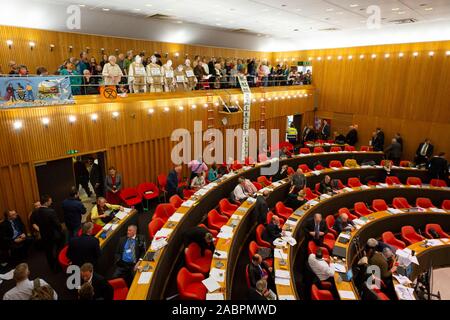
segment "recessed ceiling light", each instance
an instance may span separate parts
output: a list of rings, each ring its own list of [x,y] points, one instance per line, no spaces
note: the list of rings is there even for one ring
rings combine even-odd
[[[154,113],[154,109],[150,108],[149,110],[148,108],[148,114],[153,114]]]
[[[434,9],[432,7],[428,7],[428,8],[423,9],[426,11],[431,11]]]
[[[429,54],[430,57],[434,56],[435,52],[434,54],[434,51],[430,51]]]
[[[163,112],[169,112],[170,108],[169,110],[169,107],[165,107],[163,110],[165,111]]]
[[[119,116],[119,112],[115,111],[113,113],[112,111],[112,116],[113,118],[117,118]]]
[[[384,57],[387,58],[391,57],[390,56],[389,52],[388,54],[387,52]]]
[[[326,10],[327,12],[331,12],[334,11],[334,8],[327,8]]]
[[[72,115],[70,115],[68,119],[70,123],[72,123],[76,122],[77,119],[76,116]]]
[[[328,56],[327,59],[330,60],[332,59],[332,56]]]
[[[102,8],[103,11],[110,11],[110,9],[108,8]]]
[[[361,56],[360,54],[360,59],[364,59],[365,56],[362,54]]]
[[[392,8],[392,11],[398,11],[401,9],[397,7],[396,8]]]
[[[350,4],[350,7],[353,8],[357,7],[360,5],[358,4]]]
[[[83,4],[80,4],[79,7],[85,7],[87,5]]]
[[[317,60],[320,61],[322,60],[322,57],[318,57]]]
[[[338,56],[337,60],[338,58],[338,60],[342,60],[342,56]]]
[[[137,11],[141,11],[141,9],[140,8],[136,8],[133,10]]]
[[[353,58],[352,54],[351,56],[350,54],[348,57],[349,60],[352,60]]]
[[[193,109],[196,109],[197,106],[194,104],[190,107]]]
[[[154,5],[150,4],[147,4],[144,6],[148,7],[152,7]],[[154,109],[149,109],[152,110]]]
[[[50,122],[50,119],[47,117],[45,117],[41,119],[42,123],[44,126],[48,126]]]
[[[183,106],[179,106],[178,109],[179,111],[183,111],[184,109],[184,107]]]
[[[221,24],[220,23],[216,23],[216,26],[221,26]]]
[[[450,51],[446,51],[446,56],[450,56]]]
[[[340,11],[336,12],[337,15],[343,15],[344,12]]]
[[[16,120],[13,124],[13,128],[16,130],[20,130],[23,126],[23,122],[20,120]]]
[[[416,57],[420,54],[418,52],[414,52],[413,55],[415,57]]]
[[[180,21],[178,21],[175,23],[181,24],[184,22],[182,21],[178,20]]]
[[[401,15],[405,14],[407,12],[403,11],[399,11],[398,14]]]
[[[401,52],[400,54],[399,52],[399,56],[401,59],[404,55],[405,54]]]
[[[373,59],[374,59],[378,56],[376,54],[372,54],[371,57]]]

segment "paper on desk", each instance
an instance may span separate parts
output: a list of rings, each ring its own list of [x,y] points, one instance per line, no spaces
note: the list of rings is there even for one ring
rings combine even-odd
[[[151,244],[151,250],[156,251],[164,247],[168,244],[167,239],[163,238],[161,238],[157,240],[154,239]]]
[[[169,217],[168,221],[177,222],[178,222],[183,218],[184,214],[175,212],[172,216]]]
[[[240,220],[242,219],[242,215],[234,214],[230,217],[230,220]]]
[[[403,211],[399,209],[392,208],[388,208],[388,209],[387,211],[392,214],[396,214],[403,213]]]
[[[129,213],[134,209],[131,208],[124,208],[123,211],[124,212],[128,214]]]
[[[252,204],[256,202],[256,199],[252,197],[249,197],[245,200],[249,203]]]
[[[333,170],[338,171],[342,168],[333,167],[330,168]]]
[[[283,240],[289,244],[290,246],[294,246],[298,243],[297,242],[293,237],[286,236],[282,236],[282,240]]]
[[[296,296],[290,295],[279,295],[279,300],[296,300],[295,297]]]
[[[120,220],[125,219],[123,218],[127,217],[128,213],[124,211],[120,211],[114,216]]]
[[[431,211],[437,213],[446,213],[446,210],[438,208],[432,208],[434,207],[430,208]]]
[[[365,221],[360,219],[354,219],[352,222],[355,224],[363,226],[364,225],[368,222]]]
[[[427,244],[433,247],[436,246],[440,246],[444,243],[439,239],[428,239],[427,242]]]
[[[353,190],[353,189],[349,187],[345,187],[343,190],[350,192],[354,191]]]
[[[215,252],[213,256],[213,257],[217,259],[221,259],[226,260],[228,257],[228,253],[225,251],[215,250]]]
[[[181,205],[181,206],[186,207],[192,207],[195,202],[192,200],[186,200],[188,201],[184,201]]]
[[[151,280],[153,273],[154,272],[142,272],[138,280],[138,284],[149,284]]]
[[[290,272],[286,270],[275,270],[275,277],[287,279],[290,279],[291,277]]]
[[[288,257],[287,253],[284,253],[282,249],[276,248],[274,250],[274,257],[279,259],[286,260]]]
[[[234,229],[232,227],[225,225],[221,227],[220,232],[227,233],[228,233],[232,234]]]
[[[173,231],[174,229],[167,228],[163,228],[161,229],[155,234],[154,238],[168,237]]]
[[[105,225],[104,224],[103,229],[105,231],[109,231],[107,230],[111,229],[112,225],[113,224],[109,223]]]
[[[5,280],[11,280],[13,279],[14,269],[12,269],[8,272],[3,274],[0,274],[0,279]]]
[[[119,224],[112,224],[111,229],[112,230],[114,231],[115,230],[119,227]]]
[[[410,284],[413,282],[407,277],[399,274],[393,274],[393,276],[401,285]]]
[[[224,282],[225,280],[225,272],[226,271],[215,268],[212,268],[209,275],[214,279],[219,282]]]
[[[207,293],[206,296],[206,300],[225,300],[224,295],[223,293]]]
[[[221,288],[220,284],[213,278],[211,277],[208,278],[202,281],[203,285],[206,287],[209,292],[213,292]]]
[[[318,176],[322,173],[321,172],[320,170],[313,170],[315,171],[311,171],[311,173],[317,176]]]
[[[331,264],[331,266],[334,270],[334,271],[342,273],[346,273],[347,271],[347,269],[345,265],[338,263],[333,263],[335,264]]]
[[[231,239],[233,237],[233,233],[229,233],[223,232],[221,230],[217,236],[217,238],[224,239]]]
[[[345,166],[342,168],[346,170],[350,169],[350,167]]]
[[[361,188],[361,189],[365,190],[370,189],[370,187],[366,185],[362,185]]]
[[[353,291],[341,290],[339,290],[339,295],[341,299],[357,300],[356,299],[356,297]]]
[[[396,285],[395,288],[395,290],[400,301],[401,300],[416,300],[414,294],[414,290],[413,288],[409,288],[403,285]]]
[[[315,200],[311,200],[307,202],[310,206],[314,206],[318,204],[319,202]]]
[[[271,185],[274,187],[279,187],[282,183],[278,181],[276,182],[275,182]]]
[[[201,189],[199,189],[196,193],[195,191],[195,195],[200,196],[202,196],[206,194],[209,190],[204,188]]]
[[[339,234],[339,238],[348,239],[352,238],[351,237],[351,234],[350,234],[346,232],[343,232]]]
[[[290,279],[281,278],[277,277],[275,277],[275,284],[280,285],[286,286],[290,286]]]
[[[320,199],[327,199],[332,197],[328,194],[321,194],[320,197]]]
[[[287,219],[286,222],[286,224],[293,226],[296,226],[299,220],[295,220]]]
[[[273,245],[276,246],[285,247],[287,244],[287,242],[280,238],[278,238],[273,241]]]

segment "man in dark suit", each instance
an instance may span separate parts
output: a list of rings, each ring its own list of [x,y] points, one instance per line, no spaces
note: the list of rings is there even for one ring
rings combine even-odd
[[[339,234],[344,231],[352,231],[354,228],[354,226],[353,222],[348,219],[348,215],[344,213],[345,214],[341,214],[335,221],[334,226],[333,224],[333,229]]]
[[[5,258],[10,258],[12,264],[14,264],[25,260],[30,246],[32,242],[30,238],[26,236],[24,224],[22,222],[20,217],[15,210],[5,210],[4,215],[4,219],[0,225],[0,248],[1,252],[5,253]]]
[[[284,164],[277,173],[273,176],[272,181],[275,182],[284,179],[288,177],[288,165]]]
[[[55,272],[59,271],[59,267],[57,258],[58,254],[62,247],[64,242],[64,236],[60,222],[54,209],[50,208],[52,204],[52,198],[48,195],[42,195],[40,201],[41,207],[34,211],[31,217],[31,223],[38,226],[44,248],[46,255],[47,261],[51,269]]]
[[[384,149],[384,142],[385,136],[384,138],[384,133],[380,128],[376,128],[376,133],[372,140],[372,146],[374,151],[383,151]]]
[[[181,166],[176,166],[176,167],[169,171],[169,173],[167,177],[167,183],[166,187],[167,193],[167,197],[169,198],[173,195],[177,194],[181,196],[182,198],[182,191],[178,186],[179,183],[178,176],[181,172],[182,168]]]
[[[323,242],[324,235],[328,232],[328,228],[320,213],[316,213],[313,218],[308,220],[306,223],[305,227],[305,231],[308,236],[309,240],[313,240],[318,246],[321,246]]]
[[[329,125],[327,120],[323,120],[323,124],[324,123],[321,131],[321,135],[323,140],[328,140],[328,139],[330,136],[330,125]]]
[[[268,297],[270,296],[270,292],[267,287],[267,281],[262,279],[258,281],[257,281],[256,285],[253,289],[253,287],[249,288],[249,294],[248,298],[249,300],[260,301],[265,301],[269,300]]]
[[[70,240],[68,247],[67,256],[72,263],[72,264],[80,266],[86,263],[90,263],[95,266],[99,257],[100,257],[101,252],[98,239],[92,235],[93,227],[93,222],[86,222],[82,228],[82,233],[80,237],[75,237]]]
[[[248,273],[251,287],[255,288],[258,281],[262,279],[266,280],[269,284],[273,281],[273,277],[272,272],[273,272],[273,268],[268,265],[262,258],[260,254],[255,254],[252,258],[251,262],[248,266]]]
[[[430,139],[427,138],[423,143],[421,143],[416,151],[415,162],[416,165],[427,164],[429,160],[433,153],[434,147],[431,143]]]
[[[84,284],[87,282],[91,284],[94,290],[94,295],[93,300],[113,300],[114,293],[114,289],[104,277],[94,272],[93,264],[89,263],[86,263],[81,266],[80,271],[81,278]]]
[[[215,250],[215,248],[212,234],[205,228],[198,226],[191,228],[184,233],[184,243],[186,247],[193,242],[200,246],[202,257],[206,249],[211,250],[213,253]]]
[[[263,240],[264,240],[272,244],[274,240],[281,237],[282,230],[280,226],[280,221],[278,216],[274,215],[273,214],[271,221],[266,227],[262,235]]]
[[[358,134],[357,130],[358,126],[357,125],[353,125],[349,127],[351,128],[350,129],[346,136],[346,143],[347,143],[352,146],[354,146],[358,141]]]
[[[94,162],[94,158],[90,157],[88,160],[87,165],[87,169],[89,173],[89,180],[94,189],[97,198],[103,196],[102,183],[103,180],[101,172],[99,165]]]
[[[394,165],[398,166],[402,155],[402,147],[394,137],[391,144],[384,150],[386,157],[386,159],[391,160],[393,161]]]
[[[89,173],[86,168],[85,162],[80,159],[76,159],[78,160],[74,163],[74,172],[76,183],[76,189],[79,190],[80,184],[87,194],[88,197],[90,197],[92,192],[89,187],[88,182],[89,184]]]
[[[120,238],[117,248],[115,256],[116,265],[116,269],[114,273],[113,278],[124,278],[128,285],[130,286],[132,282],[137,265],[144,255],[146,251],[146,245],[145,236],[137,234],[137,225],[129,225],[127,231],[127,236]]]
[[[441,179],[447,181],[449,173],[448,163],[446,159],[445,158],[445,154],[446,153],[442,152],[437,156],[435,156],[431,158],[428,169],[428,172],[430,179]]]
[[[81,227],[82,215],[86,213],[86,209],[83,204],[79,198],[78,191],[73,187],[69,194],[69,198],[65,199],[62,204],[62,207],[64,215],[64,221],[69,233],[69,240],[77,235],[77,233]]]

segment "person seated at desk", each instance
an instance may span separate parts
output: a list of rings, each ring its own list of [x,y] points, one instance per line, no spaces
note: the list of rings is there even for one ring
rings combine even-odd
[[[272,244],[274,240],[281,237],[282,235],[282,230],[280,226],[280,220],[278,216],[274,215],[273,214],[271,221],[266,227],[262,235],[263,240],[268,242]]]
[[[198,226],[194,226],[196,227],[191,228],[185,232],[184,237],[184,241],[185,247],[194,242],[200,247],[201,251],[201,256],[204,256],[205,250],[209,250],[214,253],[215,249],[214,240],[212,235],[208,229]]]
[[[211,182],[212,182],[216,180],[221,176],[218,171],[217,164],[214,162],[211,166],[208,172],[208,181]]]
[[[391,293],[393,289],[392,274],[396,272],[397,267],[394,263],[390,268],[386,257],[382,253],[376,250],[375,242],[371,241],[369,244],[369,240],[366,246],[366,254],[369,266],[377,266],[379,269],[379,274],[381,279],[384,283],[388,289]]]
[[[273,282],[273,277],[272,273],[274,269],[268,265],[262,258],[260,254],[255,254],[252,258],[251,262],[248,266],[248,272],[251,288],[255,288],[258,281],[262,279],[269,283]]]
[[[84,286],[87,282],[92,286],[93,290],[93,295],[92,300],[113,300],[114,290],[113,288],[105,278],[94,271],[94,266],[90,263],[86,263],[81,266],[80,271],[81,279]]]
[[[304,174],[302,169],[298,168],[291,178],[291,184],[296,186],[298,190],[304,189],[306,186],[306,177]]]
[[[234,199],[238,201],[242,202],[249,197],[249,195],[246,190],[245,187],[245,178],[241,177],[239,177],[238,181],[239,181],[238,185],[234,188],[233,193]]]
[[[330,281],[332,284],[334,281],[334,270],[328,262],[323,259],[323,253],[322,248],[318,247],[316,253],[311,253],[308,258],[308,264],[313,272],[317,277],[320,281]]]
[[[16,282],[16,286],[11,289],[4,294],[3,300],[31,300],[33,293],[37,283],[41,287],[48,287],[52,293],[53,297],[53,300],[57,300],[58,298],[57,294],[51,287],[47,282],[42,279],[37,278],[33,281],[29,280],[30,271],[27,263],[20,263],[15,267],[13,274],[13,278]]]
[[[16,263],[25,260],[28,254],[28,251],[33,240],[29,238],[25,233],[25,227],[20,217],[15,210],[5,210],[4,215],[4,219],[0,226],[0,250],[6,253],[6,256],[11,259],[11,263]]]
[[[447,181],[448,181],[449,171],[449,166],[447,161],[445,158],[445,153],[440,151],[439,155],[432,157],[429,163],[428,168],[428,175],[430,179],[441,179]]]
[[[196,191],[202,188],[206,185],[205,177],[203,172],[199,173],[198,172],[192,180],[190,185],[191,189]]]
[[[348,215],[344,213],[345,214],[341,214],[335,221],[333,228],[337,233],[338,234],[345,231],[352,231],[354,228],[355,227],[352,221],[348,220]]]
[[[85,263],[90,263],[96,265],[97,261],[101,254],[100,246],[99,241],[96,237],[92,235],[93,227],[94,227],[92,222],[86,222],[82,227],[82,232],[81,236],[72,238],[69,242],[68,246],[67,255],[72,264],[79,266],[83,265]]]
[[[369,238],[371,239],[368,239],[366,244],[366,248],[375,248],[376,251],[381,253],[386,248],[394,249],[395,251],[395,248],[393,248],[389,245],[381,241],[379,241],[373,238]]]
[[[262,279],[260,279],[260,280],[256,282],[256,286],[253,288],[254,287],[249,288],[249,300],[258,301],[276,300],[277,298],[275,294],[271,290],[267,288],[268,285],[266,280]]]
[[[254,213],[254,217],[255,215],[258,224],[264,224],[264,226],[267,222],[267,215],[269,211],[268,205],[267,204],[266,199],[268,195],[269,194],[267,190],[265,190],[262,195],[258,195],[256,199]]]
[[[306,194],[304,190],[304,189],[299,190],[296,186],[292,186],[286,199],[284,203],[285,205],[286,206],[294,210],[298,209],[308,201],[305,198]]]
[[[333,189],[331,181],[332,181],[330,176],[329,175],[325,175],[324,179],[320,182],[319,188],[319,192],[322,194],[329,194],[333,192]]]
[[[288,165],[284,164],[279,171],[273,176],[272,181],[274,182],[282,180],[288,177]]]
[[[127,231],[127,236],[120,238],[115,255],[116,267],[113,278],[124,278],[129,287],[133,281],[134,274],[137,269],[138,264],[146,252],[146,243],[144,235],[137,234],[137,225],[129,225]]]
[[[97,198],[97,203],[96,205],[92,207],[91,214],[91,218],[92,222],[101,226],[104,226],[105,224],[110,222],[113,218],[111,214],[113,210],[118,210],[122,211],[125,209],[119,205],[115,205],[107,203],[106,199],[102,197]]]
[[[328,232],[328,228],[320,213],[316,213],[313,218],[307,221],[305,226],[305,230],[308,236],[309,240],[313,240],[318,246],[322,246],[323,242],[324,235]]]

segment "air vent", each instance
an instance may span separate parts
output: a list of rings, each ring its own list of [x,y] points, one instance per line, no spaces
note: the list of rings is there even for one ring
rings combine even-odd
[[[418,21],[417,19],[413,18],[407,18],[405,19],[401,19],[393,20],[389,21],[389,23],[396,24],[405,24],[414,23]]]
[[[162,20],[171,20],[175,18],[176,17],[168,16],[170,15],[158,14],[153,14],[155,15],[148,16],[148,18]]]
[[[341,29],[332,27],[330,28],[318,29],[318,31],[338,31]]]

